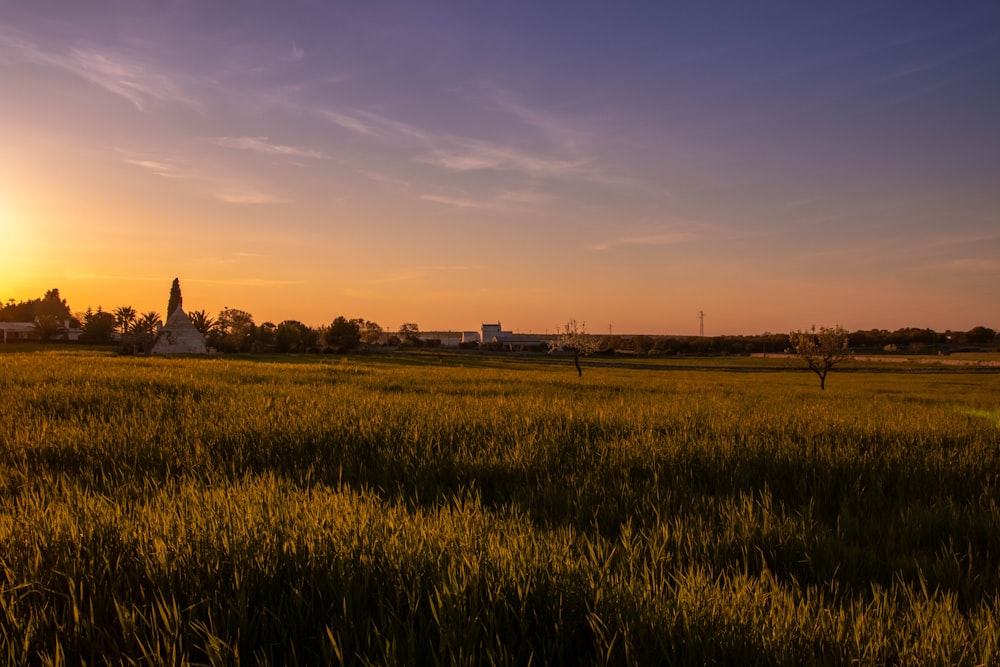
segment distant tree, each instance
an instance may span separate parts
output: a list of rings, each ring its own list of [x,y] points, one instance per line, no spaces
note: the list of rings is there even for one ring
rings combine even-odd
[[[300,330],[301,322],[294,320],[285,320],[275,326],[272,333],[274,351],[279,353],[296,352],[300,350]],[[258,340],[260,340],[260,331],[266,325],[261,325],[258,329]]]
[[[870,348],[883,348],[888,344],[885,339],[888,333],[886,330],[872,329],[868,330],[859,330],[851,333],[851,339],[855,349],[867,347]]]
[[[848,348],[848,335],[846,330],[840,326],[816,328],[815,324],[809,331],[794,331],[789,334],[792,352],[807,363],[809,369],[816,373],[820,380],[821,390],[825,390],[825,380],[828,372],[833,366],[850,358],[851,354]]]
[[[65,337],[68,328],[72,326],[78,326],[82,323],[78,318],[72,315],[65,299],[61,298],[59,290],[54,288],[46,292],[43,298],[37,298],[19,302],[9,299],[6,305],[0,306],[0,321],[13,322],[33,322],[42,340],[49,340],[61,334]]]
[[[296,320],[285,320],[277,325],[274,331],[274,349],[278,352],[301,352],[306,351],[315,344],[317,335],[310,327]]]
[[[166,319],[168,320],[175,310],[182,307],[182,297],[179,283],[179,279],[175,277],[171,286]]]
[[[137,317],[137,312],[132,306],[120,306],[113,311],[116,327],[118,331],[123,337],[130,333]]]
[[[35,318],[35,305],[39,300],[37,299],[26,301],[17,302],[13,299],[9,299],[7,303],[0,310],[0,321],[9,322],[33,322]]]
[[[65,299],[62,299],[57,288],[46,291],[44,298],[37,302],[34,309],[34,319],[41,335],[42,340],[49,340],[61,331],[65,331],[68,323],[72,317]]]
[[[674,355],[679,354],[684,351],[685,341],[682,339],[677,339],[665,336],[661,336],[654,339],[650,339],[649,351],[655,354],[665,354]]]
[[[235,352],[249,352],[252,348],[255,339],[256,327],[253,317],[250,313],[239,309],[225,307],[216,318],[216,327],[211,339],[213,346],[222,351]]]
[[[977,326],[964,333],[964,341],[970,344],[986,344],[993,343],[997,336],[997,332],[990,328],[982,326]]]
[[[194,326],[202,335],[207,337],[215,327],[215,319],[208,315],[206,311],[203,309],[188,313],[189,318]]]
[[[416,346],[420,344],[419,331],[418,325],[415,323],[402,323],[398,331],[398,337],[402,343]]]
[[[303,324],[301,330],[301,339],[303,351],[307,351],[315,349],[319,347],[321,341],[320,330]]]
[[[638,354],[646,354],[653,348],[654,342],[650,336],[644,335],[636,335],[631,340],[631,349]]]
[[[262,352],[274,349],[275,345],[276,333],[278,325],[270,321],[266,321],[254,327],[253,338],[250,349],[255,352]]]
[[[564,326],[563,330],[557,334],[556,340],[550,342],[550,349],[563,349],[572,351],[574,355],[574,364],[579,376],[582,376],[582,368],[579,361],[580,356],[586,356],[600,350],[600,341],[598,337],[591,335],[586,332],[585,322],[577,323],[575,319],[571,319]]]
[[[599,352],[604,353],[612,353],[620,349],[625,349],[625,345],[623,339],[619,336],[615,335],[601,336],[599,342]]]
[[[163,322],[159,313],[155,311],[148,311],[140,316],[135,323],[135,327],[137,330],[149,333],[154,333],[161,327]]]
[[[380,341],[383,334],[383,328],[375,322],[366,320],[359,326],[359,334],[361,342],[367,345],[372,345],[376,344]]]
[[[120,306],[112,311],[115,321],[115,326],[120,336],[121,346],[121,352],[125,354],[134,354],[135,350],[135,338],[134,329],[137,318],[137,312],[132,306]]]
[[[324,333],[324,341],[327,346],[339,352],[347,352],[357,348],[361,340],[360,335],[363,320],[355,319],[349,320],[342,316],[337,316]]]
[[[80,340],[84,342],[98,344],[107,344],[113,342],[116,325],[115,317],[112,313],[104,312],[99,305],[96,312],[88,308],[82,319],[82,331],[80,335]]]
[[[134,350],[141,354],[148,354],[151,350],[159,330],[162,326],[162,319],[159,313],[155,311],[148,311],[140,316],[135,322],[133,326],[134,346]]]

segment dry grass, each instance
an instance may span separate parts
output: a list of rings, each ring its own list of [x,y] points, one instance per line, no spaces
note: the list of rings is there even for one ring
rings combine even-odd
[[[857,372],[833,374],[824,393],[807,373],[780,366],[758,372],[590,367],[579,380],[567,367],[437,357],[291,360],[133,359],[88,353],[0,354],[0,651],[10,665],[88,661],[225,664],[568,664],[843,663],[976,664],[1000,661],[997,597],[1000,586],[1000,374],[952,370],[930,373]]]

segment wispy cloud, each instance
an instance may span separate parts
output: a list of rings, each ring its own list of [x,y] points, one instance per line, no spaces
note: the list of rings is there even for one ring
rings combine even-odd
[[[306,56],[306,54],[304,50],[298,46],[298,44],[293,42],[290,51],[280,59],[290,62],[300,62],[304,60]]]
[[[317,150],[279,144],[271,142],[268,137],[218,137],[210,139],[211,143],[223,147],[249,151],[271,156],[295,158],[324,159],[329,159],[329,155]]]
[[[285,204],[288,200],[259,185],[248,184],[239,178],[225,175],[218,170],[203,166],[192,166],[176,160],[160,157],[142,157],[124,156],[124,162],[148,171],[158,176],[190,181],[193,188],[223,202],[234,204]]]
[[[394,148],[409,151],[412,161],[456,172],[495,171],[515,172],[531,178],[547,177],[576,178],[592,182],[612,183],[612,179],[601,173],[592,160],[578,154],[566,146],[580,142],[577,134],[565,129],[553,129],[553,122],[532,116],[528,110],[519,110],[519,116],[530,119],[534,127],[548,127],[550,132],[562,135],[556,149],[531,151],[493,140],[427,131],[408,123],[395,120],[379,114],[356,109],[348,111],[323,109],[315,112],[320,118],[358,135],[392,144]],[[551,144],[550,139],[544,138],[539,144]]]
[[[933,234],[907,244],[902,244],[898,240],[886,241],[892,244],[893,252],[924,257],[933,257],[945,254],[953,255],[971,252],[1000,244],[1000,233],[969,231],[965,233],[956,231],[946,234]]]
[[[567,121],[563,115],[537,109],[526,104],[512,91],[493,87],[488,97],[494,106],[534,130],[547,142],[558,146],[564,151],[572,154],[580,152],[588,142],[588,134]]]
[[[946,261],[933,264],[932,268],[945,271],[969,273],[987,273],[1000,272],[1000,261],[978,258],[957,258]]]
[[[1000,34],[995,34],[986,39],[964,44],[959,47],[946,52],[918,58],[882,76],[879,80],[883,81],[919,75],[946,65],[982,50],[989,49],[1000,40]]]
[[[488,268],[484,265],[436,265],[427,267],[428,270],[433,271],[471,271],[484,270]]]
[[[648,246],[671,245],[686,243],[694,240],[698,237],[690,232],[671,232],[665,233],[637,236],[623,237],[611,241],[595,243],[588,246],[593,250],[602,251],[623,246]]]
[[[234,204],[277,204],[288,203],[287,199],[279,196],[272,193],[244,186],[228,186],[211,192],[212,196],[224,202]]]
[[[342,128],[360,135],[376,135],[376,129],[356,116],[329,110],[321,110],[317,112],[320,117]]]
[[[441,141],[445,146],[434,149],[417,157],[417,161],[458,172],[485,170],[515,171],[531,175],[560,175],[580,173],[586,162],[582,160],[566,160],[533,154],[490,142],[452,137]]]
[[[142,62],[133,55],[93,49],[76,48],[71,50],[68,58],[60,57],[55,61],[65,69],[103,88],[128,100],[140,111],[145,111],[150,102],[155,100],[182,104],[200,109],[200,104],[186,93],[173,77],[159,70],[151,64]]]
[[[466,197],[436,194],[422,194],[418,197],[423,200],[458,208],[465,208],[523,212],[532,210],[534,206],[547,200],[549,198],[543,194],[533,191],[506,191],[491,197],[477,199]]]
[[[423,131],[413,125],[392,119],[388,117],[368,111],[355,109],[348,111],[326,109],[314,110],[318,117],[359,135],[388,140],[398,141],[402,139],[423,144],[432,144],[433,135]]]
[[[126,275],[87,273],[79,273],[77,274],[72,274],[72,278],[76,279],[103,280],[128,281],[139,281],[148,282],[155,281],[159,282],[164,280],[163,276],[148,276]]]
[[[184,178],[185,176],[176,166],[162,161],[142,159],[127,159],[123,160],[128,164],[140,167],[160,176],[171,178]]]
[[[60,70],[85,80],[128,101],[139,111],[146,111],[152,102],[163,102],[201,109],[201,104],[186,88],[181,82],[181,77],[151,62],[145,61],[137,54],[112,49],[89,46],[72,46],[64,50],[44,47],[26,38],[9,33],[0,33],[0,53],[10,60],[20,60],[44,67]]]
[[[412,186],[409,181],[384,173],[367,170],[358,170],[358,173],[377,183],[394,187],[404,190],[410,190]]]
[[[257,287],[296,285],[304,284],[304,280],[294,280],[258,278],[208,279],[185,277],[184,283],[210,284]],[[146,276],[82,273],[73,275],[74,278],[83,279],[91,279],[127,281],[162,282],[164,276]]]
[[[300,285],[306,282],[302,280],[290,280],[259,278],[210,279],[185,278],[185,282],[194,283],[224,285],[238,286],[259,287]]]
[[[376,284],[386,284],[410,281],[422,277],[426,273],[422,271],[414,269],[407,270],[400,270],[394,271],[372,282]]]
[[[425,277],[429,274],[437,272],[454,272],[477,271],[486,270],[486,265],[431,265],[406,268],[401,268],[371,282],[374,284],[386,284],[411,281]]]
[[[428,201],[458,208],[489,208],[488,202],[482,202],[470,199],[439,195],[423,194],[418,198]]]

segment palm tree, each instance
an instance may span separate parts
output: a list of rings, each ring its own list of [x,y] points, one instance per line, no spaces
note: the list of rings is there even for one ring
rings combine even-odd
[[[216,322],[204,309],[188,312],[189,318],[194,326],[202,335],[207,337],[215,328]]]
[[[135,323],[134,330],[136,341],[136,346],[139,352],[148,354],[152,347],[159,329],[162,325],[162,321],[160,315],[154,311],[149,311],[138,318]]]
[[[130,306],[120,306],[112,312],[115,323],[115,329],[119,332],[121,343],[121,351],[126,354],[133,354],[135,351],[135,339],[134,330],[137,314],[135,309]]]
[[[121,306],[112,311],[115,318],[115,325],[119,332],[123,337],[131,331],[136,319],[137,314],[134,308],[130,306]]]
[[[150,311],[143,314],[136,322],[135,329],[141,333],[155,334],[162,325],[162,320],[159,314],[154,311]]]

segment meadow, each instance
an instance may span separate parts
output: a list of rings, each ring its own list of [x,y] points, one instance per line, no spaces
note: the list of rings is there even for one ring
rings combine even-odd
[[[527,361],[450,354],[173,359],[123,357],[91,350],[0,353],[0,654],[7,663],[468,665],[587,664],[992,664],[1000,662],[1000,377],[997,369],[854,363],[832,372],[822,393],[814,376],[789,359],[587,365],[581,378],[564,359]]]

